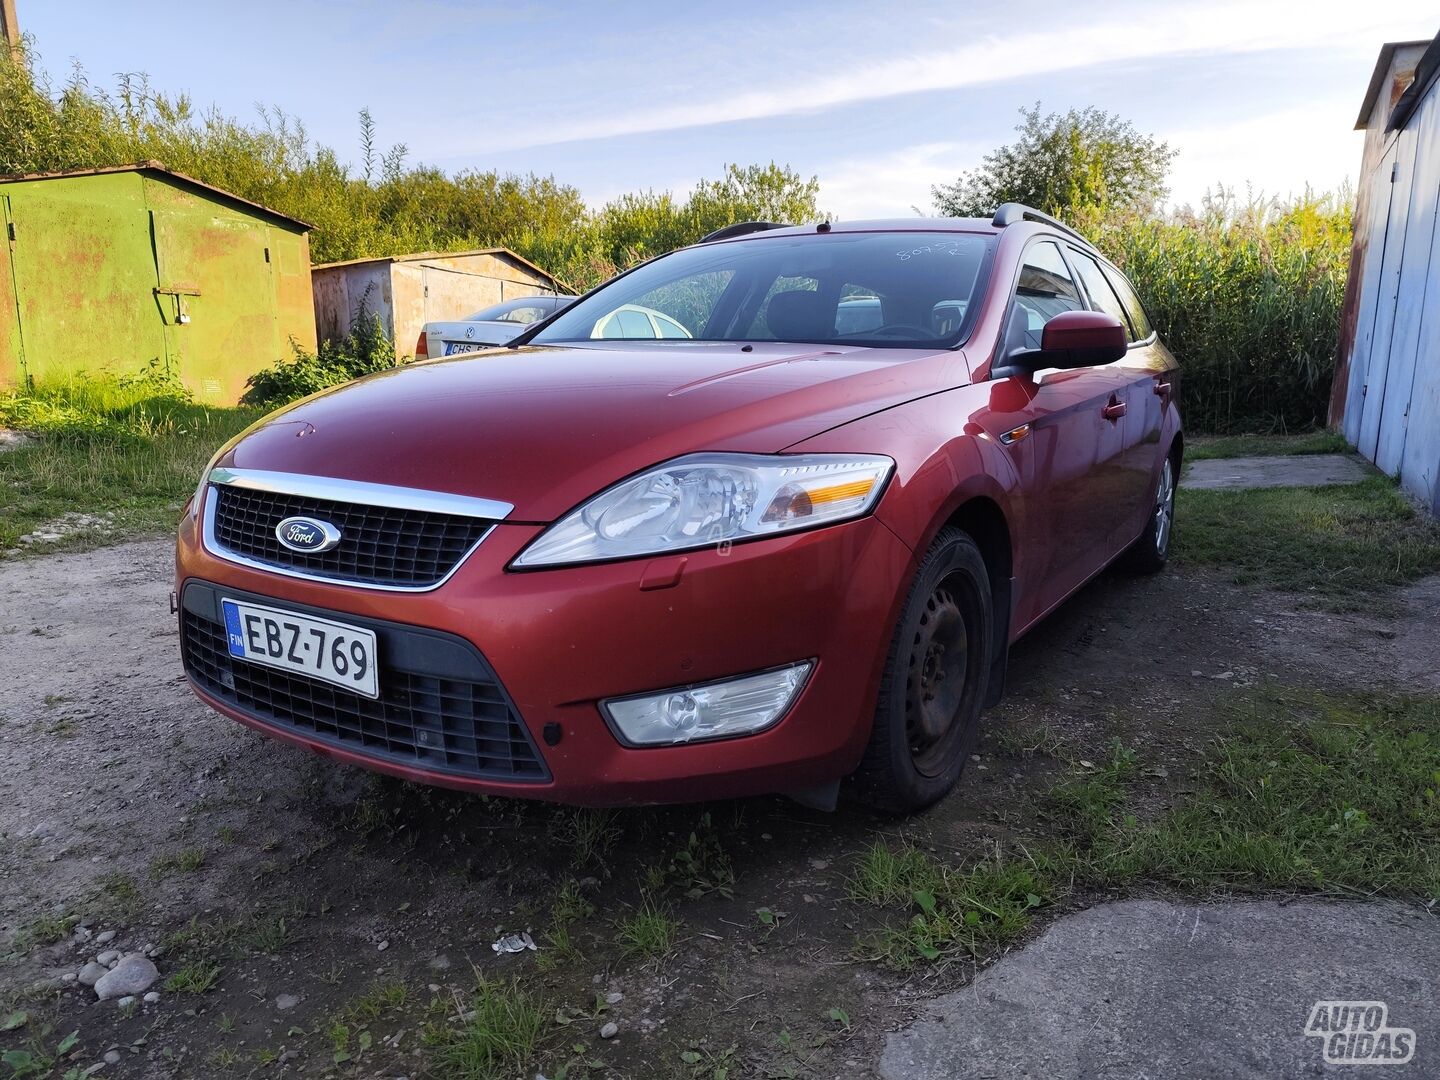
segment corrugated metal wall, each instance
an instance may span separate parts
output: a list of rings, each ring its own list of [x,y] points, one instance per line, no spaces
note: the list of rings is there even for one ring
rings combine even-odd
[[[1365,229],[1363,274],[1357,297],[1355,337],[1348,370],[1343,427],[1347,440],[1385,472],[1399,476],[1404,487],[1423,499],[1433,512],[1440,513],[1440,343],[1440,249],[1437,217],[1440,201],[1440,93],[1433,84],[1403,129],[1394,133],[1374,167],[1360,180],[1366,191],[1364,220],[1356,219],[1356,229]]]

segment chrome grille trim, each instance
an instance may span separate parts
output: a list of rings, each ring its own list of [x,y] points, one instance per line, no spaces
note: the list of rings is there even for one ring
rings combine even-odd
[[[278,565],[253,558],[228,549],[216,539],[215,518],[218,501],[210,490],[213,485],[226,485],[268,493],[496,521],[505,519],[514,509],[513,505],[503,502],[423,489],[415,489],[318,476],[262,470],[218,468],[211,471],[204,484],[201,530],[202,547],[210,554],[231,563],[270,574],[333,585],[395,593],[428,593],[441,587],[460,569],[495,527],[490,525],[439,580],[418,585],[399,585],[340,578]]]

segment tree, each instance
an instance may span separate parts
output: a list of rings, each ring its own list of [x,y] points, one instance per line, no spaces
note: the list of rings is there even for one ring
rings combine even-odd
[[[800,224],[822,217],[817,207],[818,180],[813,176],[807,181],[791,169],[774,163],[742,167],[728,163],[720,180],[701,179],[683,203],[670,193],[644,192],[622,195],[599,211],[600,226],[611,259],[619,267],[693,243],[714,230],[742,221],[761,220]]]
[[[1094,107],[1042,116],[1038,101],[1032,109],[1021,108],[1020,139],[985,156],[980,167],[962,174],[954,184],[931,187],[937,211],[946,216],[989,216],[1003,202],[1021,202],[1056,216],[1073,217],[1148,210],[1167,193],[1166,179],[1175,151],[1165,143],[1138,133],[1131,123]]]

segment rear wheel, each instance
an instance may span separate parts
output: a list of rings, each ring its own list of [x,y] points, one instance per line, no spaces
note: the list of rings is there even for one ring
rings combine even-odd
[[[901,614],[886,660],[870,744],[854,780],[860,799],[878,808],[901,813],[917,811],[940,799],[955,785],[975,744],[990,671],[994,622],[988,573],[980,551],[969,535],[948,528],[938,537],[921,564]]]
[[[1167,457],[1162,466],[1161,474],[1146,529],[1126,554],[1126,564],[1136,572],[1151,573],[1160,571],[1167,563],[1173,534],[1176,486],[1176,469],[1174,457]]]

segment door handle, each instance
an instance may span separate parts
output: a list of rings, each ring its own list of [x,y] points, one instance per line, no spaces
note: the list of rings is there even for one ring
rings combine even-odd
[[[1170,382],[1160,382],[1154,385],[1154,393],[1158,396],[1168,401],[1172,392],[1172,386]]]
[[[1113,399],[1102,410],[1102,415],[1106,420],[1117,421],[1126,414],[1127,406],[1125,402]]]

